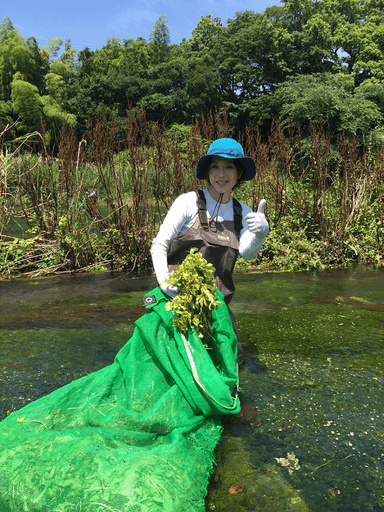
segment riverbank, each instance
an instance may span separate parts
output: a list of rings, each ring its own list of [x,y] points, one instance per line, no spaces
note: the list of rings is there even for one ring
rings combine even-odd
[[[0,274],[3,278],[21,275],[38,276],[61,272],[107,271],[114,270],[129,271],[151,269],[150,245],[167,211],[177,196],[205,185],[196,180],[194,170],[199,157],[206,152],[210,140],[228,135],[228,123],[219,116],[203,124],[196,123],[184,131],[181,139],[157,125],[147,126],[144,113],[139,118],[128,112],[126,141],[116,141],[114,125],[101,116],[79,142],[69,130],[61,129],[56,156],[50,156],[39,135],[29,137],[27,141],[7,144],[0,177]],[[257,170],[255,179],[242,185],[233,195],[256,211],[261,198],[266,198],[266,215],[270,224],[270,232],[255,262],[239,261],[238,266],[265,271],[303,270],[329,268],[357,263],[384,265],[384,155],[380,147],[370,148],[362,153],[355,142],[340,137],[336,146],[332,146],[330,136],[320,127],[312,127],[310,139],[302,140],[299,130],[290,129],[287,133],[276,123],[267,141],[262,141],[259,133],[247,131],[240,137],[246,154],[255,158]],[[23,235],[7,232],[7,226],[18,217],[23,225]],[[28,142],[28,153],[24,143]]]
[[[280,272],[310,270],[320,270],[336,268],[346,268],[358,265],[366,265],[380,268],[384,266],[384,249],[372,241],[372,231],[362,232],[360,238],[354,236],[343,243],[333,247],[332,252],[330,242],[314,240],[310,241],[303,230],[295,231],[289,221],[285,221],[275,228],[272,228],[260,252],[254,260],[250,261],[238,258],[235,269],[239,271],[260,272]],[[74,274],[88,272],[152,272],[152,264],[149,254],[150,244],[148,240],[146,250],[142,246],[140,252],[120,256],[109,251],[109,244],[104,245],[102,239],[98,243],[93,259],[85,261],[77,260],[77,265],[73,265],[70,254],[64,249],[60,239],[53,240],[45,239],[39,236],[29,238],[13,238],[13,240],[0,241],[0,279],[13,279],[19,277],[35,277],[59,274]]]

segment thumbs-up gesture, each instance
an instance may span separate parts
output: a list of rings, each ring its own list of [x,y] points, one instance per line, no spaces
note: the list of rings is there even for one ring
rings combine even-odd
[[[266,203],[266,199],[262,199],[259,204],[257,212],[251,212],[246,215],[243,219],[247,222],[249,231],[255,234],[257,238],[264,238],[268,234],[269,230],[269,225],[266,219],[264,212]]]

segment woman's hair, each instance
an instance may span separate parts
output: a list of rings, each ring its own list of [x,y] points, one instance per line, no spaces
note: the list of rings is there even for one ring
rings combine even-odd
[[[242,161],[238,159],[234,159],[234,161],[236,168],[239,173],[239,177],[236,183],[232,189],[233,190],[234,190],[242,185],[241,184],[245,181],[242,177],[245,171]],[[207,160],[205,170],[205,179],[207,182],[208,186],[208,188],[210,184],[208,176],[208,170],[212,160],[213,156]]]
[[[240,187],[243,182],[246,181],[241,177],[244,175],[245,171],[243,163],[241,160],[235,160],[235,164],[237,169],[239,173],[239,177],[235,185],[232,190],[234,190],[239,187]]]

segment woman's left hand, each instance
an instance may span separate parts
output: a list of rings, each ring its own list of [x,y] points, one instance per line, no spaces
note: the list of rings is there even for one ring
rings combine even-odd
[[[265,238],[269,231],[269,225],[266,219],[264,212],[266,203],[265,199],[262,199],[259,204],[257,212],[251,212],[247,214],[244,218],[248,225],[249,231],[255,234],[257,238]]]

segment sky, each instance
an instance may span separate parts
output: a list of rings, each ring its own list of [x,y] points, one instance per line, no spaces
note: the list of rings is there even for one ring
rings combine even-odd
[[[3,0],[0,5],[0,21],[5,17],[9,18],[24,38],[35,37],[40,47],[46,46],[48,39],[60,38],[64,41],[70,38],[73,47],[80,51],[87,46],[92,50],[104,46],[108,38],[113,36],[123,39],[136,39],[140,37],[148,40],[156,21],[161,14],[166,16],[172,44],[179,44],[183,38],[190,39],[193,31],[202,16],[220,17],[223,25],[239,11],[250,10],[263,13],[270,5],[281,5],[279,0],[197,0],[193,1],[179,0],[96,0],[92,1],[84,0],[27,0],[7,1]]]

